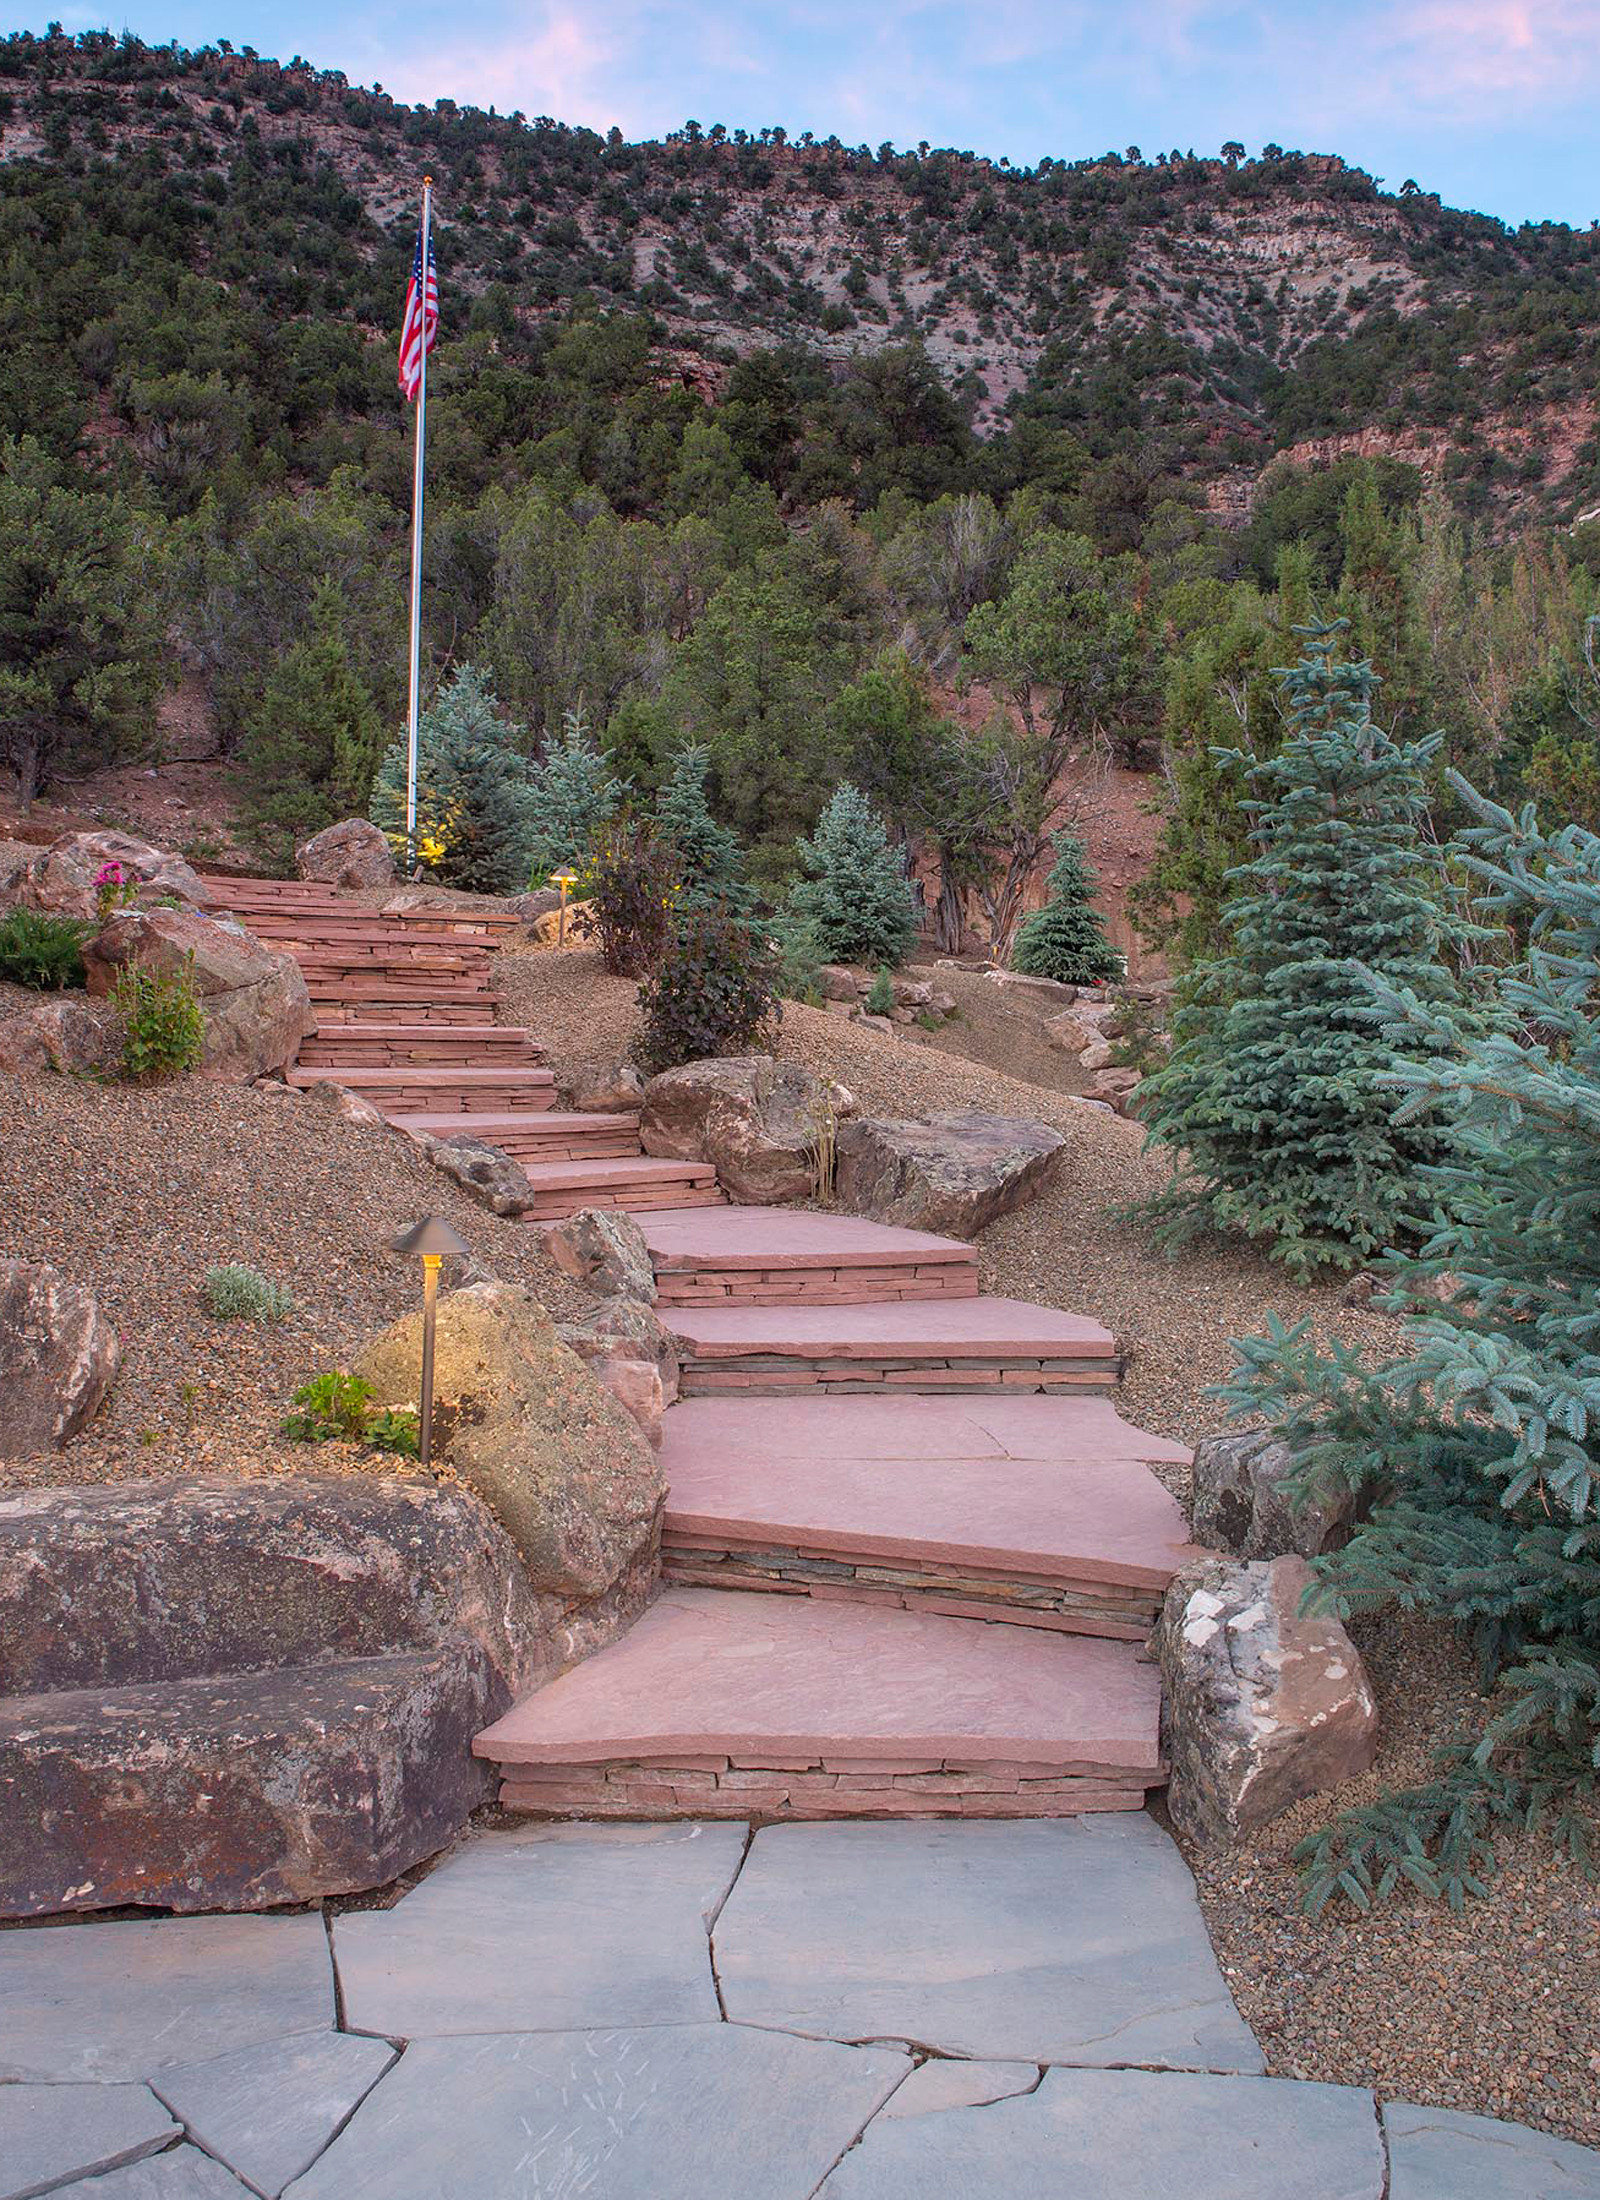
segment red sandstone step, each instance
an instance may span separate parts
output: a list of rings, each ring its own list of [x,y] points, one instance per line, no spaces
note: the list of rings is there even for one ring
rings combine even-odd
[[[434,1116],[471,1114],[475,1127],[490,1113],[500,1116],[509,1110],[550,1111],[555,1100],[555,1078],[550,1070],[531,1064],[523,1067],[403,1066],[341,1066],[332,1080],[362,1094],[393,1120],[424,1116],[431,1126]],[[304,1087],[326,1079],[326,1068],[298,1066],[286,1077],[289,1085]]]
[[[877,1301],[976,1296],[979,1287],[976,1251],[970,1244],[921,1232],[888,1227],[855,1217],[784,1208],[728,1206],[682,1214],[654,1214],[642,1227],[653,1258],[661,1304],[675,1306],[755,1304],[848,1304]]]
[[[616,1161],[636,1159],[639,1154],[638,1113],[607,1114],[555,1111],[551,1105],[553,1082],[542,1099],[519,1113],[500,1113],[488,1110],[393,1113],[389,1119],[398,1127],[416,1135],[449,1136],[467,1132],[527,1163],[582,1172],[589,1167],[612,1166]]]
[[[370,910],[335,888],[304,882],[212,876],[204,880],[213,905],[242,914],[332,916],[387,925],[423,925],[466,937],[499,938],[518,928],[522,921],[514,912],[459,909],[448,904],[426,905],[410,909]]]
[[[501,1765],[503,1803],[548,1814],[621,1817],[1056,1816],[1090,1808],[1135,1808],[1163,1777],[1158,1744],[1159,1676],[1128,1644],[863,1605],[693,1589],[669,1589],[623,1638],[517,1705],[474,1740],[474,1752]]]
[[[679,1344],[685,1397],[744,1390],[769,1393],[819,1389],[847,1393],[1016,1389],[1058,1392],[1108,1388],[1120,1372],[1114,1338],[1088,1318],[1002,1298],[944,1299],[922,1303],[893,1301],[838,1306],[668,1306],[663,1315]]]
[[[392,1026],[397,1015],[403,1015],[409,1025],[424,1023],[443,1029],[481,1027],[484,1011],[493,1003],[481,992],[458,1000],[419,999],[402,993],[399,997],[355,998],[344,995],[333,996],[312,994],[312,999],[318,1015],[318,1030],[354,1026]]]
[[[455,1026],[442,1031],[435,1025],[406,1023],[382,1025],[319,1025],[313,1035],[301,1044],[297,1066],[402,1067],[514,1067],[542,1061],[544,1051],[524,1028],[486,1024]]]
[[[1146,1637],[1171,1576],[1193,1555],[1182,1511],[1146,1461],[1188,1462],[1184,1448],[1132,1428],[1104,1398],[1025,1396],[984,1400],[797,1397],[691,1398],[666,1415],[661,1456],[669,1485],[662,1546],[666,1577],[680,1582],[874,1603],[1133,1640]]]
[[[723,1203],[723,1196],[710,1164],[653,1159],[637,1155],[637,1135],[633,1156],[570,1162],[524,1163],[535,1197],[525,1219],[535,1222],[562,1219],[588,1206],[637,1213]],[[600,1119],[588,1115],[577,1120],[592,1122]]]

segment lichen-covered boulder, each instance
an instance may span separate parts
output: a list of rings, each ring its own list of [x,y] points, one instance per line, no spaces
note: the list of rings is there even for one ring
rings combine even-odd
[[[117,1071],[122,1055],[121,1022],[108,1003],[88,1001],[71,993],[43,995],[26,993],[21,987],[0,987],[0,1074],[50,1070],[104,1077]]]
[[[819,1181],[819,1149],[852,1103],[847,1094],[798,1064],[759,1055],[695,1061],[653,1076],[645,1087],[640,1135],[646,1153],[660,1158],[711,1162],[722,1185],[734,1200],[754,1204],[783,1204],[813,1197]]]
[[[1377,1709],[1359,1654],[1342,1624],[1332,1615],[1301,1616],[1300,1605],[1312,1575],[1303,1558],[1284,1556],[1261,1562],[1208,1557],[1184,1569],[1170,1585],[1152,1643],[1164,1676],[1164,1747],[1172,1767],[1168,1804],[1179,1827],[1198,1840],[1225,1840],[1265,1825],[1303,1798],[1343,1784],[1370,1768],[1376,1748]]]
[[[302,880],[320,882],[348,890],[381,889],[395,884],[396,868],[392,850],[384,832],[365,818],[353,818],[330,825],[297,847],[295,855],[296,874]]]
[[[1193,1461],[1193,1523],[1196,1542],[1251,1560],[1295,1553],[1307,1559],[1341,1546],[1348,1539],[1355,1512],[1354,1498],[1343,1495],[1292,1504],[1286,1486],[1292,1470],[1288,1448],[1266,1428],[1252,1427],[1210,1435],[1196,1444]]]
[[[653,1446],[660,1443],[664,1411],[677,1400],[680,1368],[675,1344],[651,1307],[640,1299],[613,1296],[583,1321],[559,1324],[557,1334],[578,1355],[632,1417]]]
[[[142,901],[168,895],[196,908],[207,906],[211,896],[203,880],[180,855],[114,829],[66,834],[9,876],[6,891],[9,903],[80,920],[92,920],[97,916],[101,891],[99,876],[108,865],[117,865],[125,882],[137,888]]]
[[[575,1070],[569,1079],[570,1105],[575,1112],[630,1112],[642,1106],[644,1081],[636,1066],[626,1061],[613,1062]]]
[[[921,1121],[863,1118],[842,1124],[838,1133],[835,1185],[838,1202],[847,1209],[885,1223],[971,1240],[994,1219],[1028,1202],[1051,1182],[1064,1162],[1068,1143],[1061,1133],[1039,1122],[970,1110],[937,1114]]]
[[[525,1289],[509,1284],[482,1284],[441,1297],[437,1315],[435,1393],[442,1457],[489,1504],[516,1545],[536,1591],[572,1598],[595,1599],[649,1568],[655,1554],[664,1483],[653,1454],[634,1421],[557,1333],[546,1311]],[[421,1313],[392,1326],[362,1356],[357,1367],[382,1406],[416,1403],[420,1378]]]
[[[525,1213],[533,1203],[534,1194],[525,1170],[510,1155],[469,1131],[441,1136],[415,1132],[415,1141],[430,1161],[497,1215],[512,1217]]]
[[[288,1066],[316,1021],[304,978],[292,955],[276,951],[233,922],[214,919],[193,909],[126,908],[115,912],[83,950],[90,994],[107,995],[121,971],[135,967],[168,976],[188,975],[205,1021],[199,1076],[239,1084]]]
[[[117,1337],[92,1294],[48,1264],[0,1257],[0,1458],[23,1458],[61,1448],[85,1427],[98,1409],[116,1373],[119,1357]]]
[[[658,1296],[653,1263],[643,1232],[631,1215],[617,1210],[583,1209],[560,1221],[545,1226],[541,1234],[546,1248],[560,1270],[602,1297],[617,1296],[651,1302]]]

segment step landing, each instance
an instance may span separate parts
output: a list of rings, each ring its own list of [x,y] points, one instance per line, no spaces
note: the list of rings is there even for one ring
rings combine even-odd
[[[735,1205],[652,1215],[641,1225],[654,1262],[660,1304],[664,1306],[710,1306],[744,1304],[838,1304],[976,1296],[979,1288],[977,1253],[970,1244],[926,1233],[881,1225],[853,1217],[799,1209]]]
[[[674,1582],[860,1602],[1138,1641],[1148,1634],[1171,1576],[1194,1554],[1181,1509],[1145,1460],[1186,1461],[1184,1448],[1134,1430],[1104,1398],[1020,1397],[970,1405],[962,1399],[697,1398],[666,1415],[661,1456],[669,1487],[662,1542],[663,1574]],[[908,1455],[907,1415],[916,1416],[921,1441]]]
[[[526,1699],[475,1738],[474,1751],[501,1766],[503,1805],[543,1815],[613,1818],[1055,1817],[1093,1809],[1136,1809],[1164,1778],[1158,1748],[1159,1674],[1124,1643],[913,1612],[741,1592],[670,1588],[621,1640]]]
[[[679,1344],[684,1397],[743,1391],[771,1394],[817,1390],[842,1394],[1013,1390],[1065,1393],[1111,1388],[1119,1376],[1119,1359],[1112,1334],[1088,1318],[1007,1299],[983,1297],[841,1305],[669,1306],[662,1313]]]

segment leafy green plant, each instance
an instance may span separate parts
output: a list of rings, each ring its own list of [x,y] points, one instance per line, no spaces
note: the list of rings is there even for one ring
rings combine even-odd
[[[283,1320],[294,1306],[290,1291],[245,1264],[230,1263],[207,1270],[202,1280],[200,1295],[204,1310],[215,1319],[240,1319],[275,1323]]]
[[[895,1005],[892,975],[887,964],[879,966],[866,998],[865,1007],[869,1014],[886,1017],[892,1015]]]
[[[0,921],[0,977],[40,992],[81,987],[87,982],[81,949],[93,927],[77,921],[17,908]]]
[[[118,974],[110,995],[124,1022],[122,1075],[131,1081],[144,1082],[180,1075],[200,1065],[205,1027],[190,968],[168,973],[130,965]]]
[[[782,1011],[775,989],[772,950],[765,932],[741,920],[713,911],[689,913],[673,933],[664,955],[638,989],[643,1025],[633,1056],[647,1076],[689,1061],[759,1050]]]
[[[419,1452],[419,1417],[412,1408],[381,1408],[373,1405],[371,1387],[363,1378],[342,1370],[328,1370],[314,1377],[294,1394],[293,1403],[299,1410],[284,1418],[282,1432],[295,1440],[311,1442],[344,1441],[412,1458]]]

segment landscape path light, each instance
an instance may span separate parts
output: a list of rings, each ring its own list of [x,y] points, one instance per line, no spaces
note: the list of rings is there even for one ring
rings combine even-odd
[[[578,881],[579,874],[572,869],[564,867],[551,875],[551,883],[559,888],[561,898],[558,925],[558,948],[564,948],[566,936],[569,891]]]
[[[433,1377],[437,1289],[441,1260],[447,1255],[465,1255],[470,1249],[443,1217],[433,1216],[422,1219],[393,1242],[392,1250],[402,1254],[420,1256],[423,1268],[423,1327],[419,1414],[419,1460],[424,1467],[430,1463]]]

